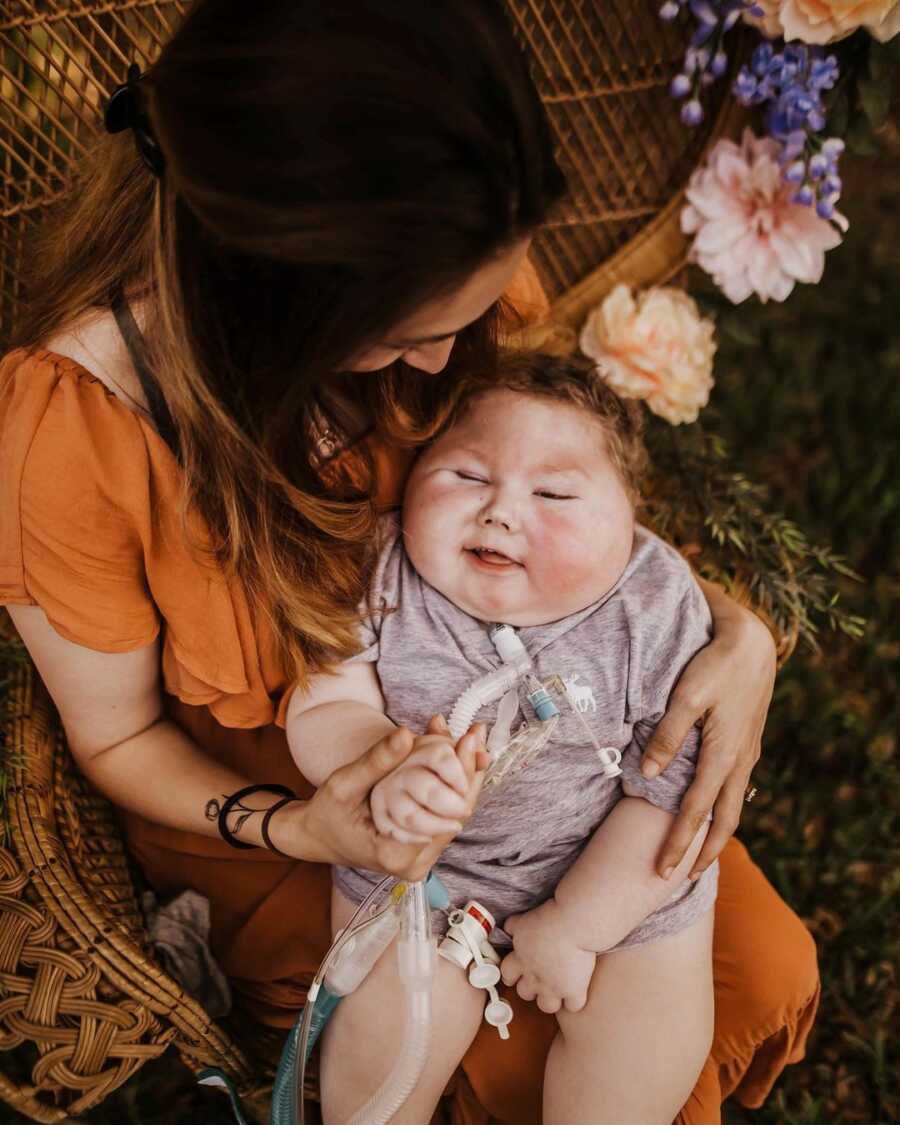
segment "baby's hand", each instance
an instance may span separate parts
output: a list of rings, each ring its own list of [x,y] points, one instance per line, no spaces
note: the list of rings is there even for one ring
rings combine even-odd
[[[596,954],[581,948],[574,943],[569,935],[570,931],[555,900],[551,899],[528,913],[509,917],[503,926],[513,939],[515,949],[503,959],[501,966],[502,978],[507,985],[515,985],[518,993],[524,1000],[535,1000],[542,1011],[554,1013],[564,1006],[568,1011],[577,1012],[584,1007],[590,982],[596,962]]]
[[[471,812],[470,783],[450,735],[436,733],[431,723],[427,732],[416,737],[412,752],[399,767],[373,787],[370,799],[373,821],[378,832],[392,837],[402,843],[428,843],[435,837],[454,835],[461,830],[464,818]]]

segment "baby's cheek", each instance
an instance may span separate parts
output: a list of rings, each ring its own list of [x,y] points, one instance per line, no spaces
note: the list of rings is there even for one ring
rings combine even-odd
[[[533,553],[536,557],[536,564],[533,568],[552,581],[556,586],[571,589],[589,580],[596,575],[597,558],[590,541],[578,521],[561,516],[548,515],[542,521],[541,526],[532,539]]]

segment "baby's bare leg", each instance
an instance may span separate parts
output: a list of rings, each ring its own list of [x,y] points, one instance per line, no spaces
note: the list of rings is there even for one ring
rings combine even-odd
[[[322,1108],[325,1125],[342,1125],[366,1103],[392,1070],[401,1050],[406,1027],[405,995],[397,965],[396,943],[390,945],[359,989],[339,1004],[324,1033],[321,1073]],[[430,1120],[448,1081],[476,1033],[482,1019],[485,993],[472,987],[462,969],[438,957],[433,990],[433,1030],[427,1062],[419,1082],[400,1112],[392,1118],[393,1125],[422,1125]],[[335,889],[332,898],[332,926],[335,931],[347,922],[356,908]]]
[[[686,930],[659,941],[598,957],[585,1008],[578,1013],[558,1012],[559,1032],[550,1049],[544,1083],[544,1125],[670,1125],[692,1090],[707,1057],[713,1035],[713,999],[711,946],[713,911]]]

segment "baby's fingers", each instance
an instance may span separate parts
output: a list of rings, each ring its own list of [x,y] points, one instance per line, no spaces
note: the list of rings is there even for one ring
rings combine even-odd
[[[404,773],[404,784],[407,793],[424,808],[436,815],[455,819],[466,817],[468,810],[468,804],[464,797],[446,784],[429,769],[422,767],[414,767]]]
[[[387,836],[401,844],[420,845],[426,845],[431,843],[431,837],[419,835],[406,831],[391,823],[388,828],[383,834]]]
[[[540,1010],[547,1013],[555,1013],[559,1011],[562,1006],[560,998],[544,992],[539,992],[536,999],[537,1005]]]
[[[453,746],[447,741],[443,741],[429,748],[427,754],[420,758],[416,758],[416,765],[425,765],[435,773],[444,783],[463,796],[467,793],[469,784],[463,764],[461,763]]]
[[[585,993],[573,996],[566,997],[564,1001],[564,1006],[567,1011],[572,1012],[579,1012],[585,1007],[587,1000],[587,995]]]
[[[390,819],[397,828],[409,833],[425,835],[429,839],[445,835],[454,835],[462,829],[462,822],[457,819],[449,819],[435,815],[422,806],[406,793],[399,793],[391,798],[387,812]]]
[[[511,951],[501,962],[501,976],[504,983],[509,986],[515,985],[523,973],[523,968],[520,959],[515,951]]]

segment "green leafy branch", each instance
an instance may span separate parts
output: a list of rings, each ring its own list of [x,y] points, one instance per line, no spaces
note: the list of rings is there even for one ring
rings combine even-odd
[[[782,637],[795,636],[816,651],[819,647],[818,632],[822,625],[857,639],[863,635],[867,621],[840,606],[840,580],[861,580],[842,557],[828,547],[810,542],[801,527],[781,513],[769,510],[769,491],[729,465],[727,446],[717,434],[704,430],[700,423],[677,428],[651,418],[646,434],[652,465],[645,511],[647,520],[657,532],[698,557],[693,560],[702,575],[732,591],[744,589],[753,605],[767,617]]]

